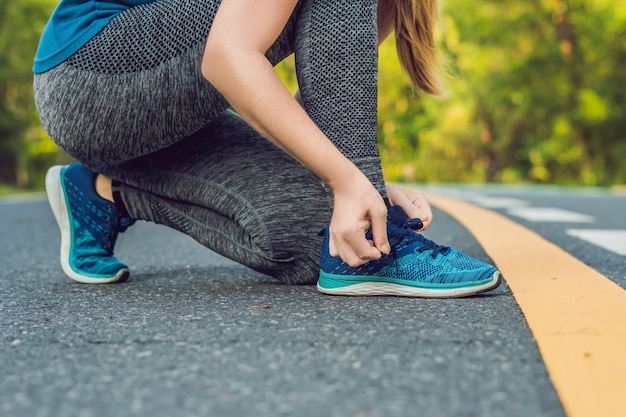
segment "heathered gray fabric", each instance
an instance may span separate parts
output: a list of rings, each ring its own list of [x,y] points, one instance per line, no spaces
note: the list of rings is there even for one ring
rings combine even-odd
[[[58,145],[86,166],[123,182],[122,197],[132,216],[168,225],[188,234],[206,246],[245,265],[289,283],[314,283],[317,276],[321,241],[315,233],[330,220],[331,202],[317,179],[295,161],[255,132],[238,116],[226,111],[228,103],[201,75],[200,66],[205,40],[220,1],[161,0],[123,12],[73,57],[53,70],[35,76],[35,98],[41,121]],[[377,69],[376,0],[331,2],[301,0],[284,30],[267,55],[274,65],[295,51],[302,96],[308,113],[339,149],[361,169],[384,196],[385,191],[376,138],[376,97]]]
[[[310,0],[304,2],[297,28],[295,55],[298,83],[307,112],[330,139],[370,180],[382,195],[386,194],[378,148],[377,133],[377,67],[378,63],[377,14],[377,0],[332,0]]]
[[[211,249],[249,267],[272,276],[285,283],[312,284],[318,277],[321,240],[316,233],[330,221],[331,207],[328,195],[317,178],[290,156],[258,134],[237,115],[228,110],[195,134],[166,149],[122,164],[118,169],[123,183],[121,195],[132,217],[163,223],[187,234]]]

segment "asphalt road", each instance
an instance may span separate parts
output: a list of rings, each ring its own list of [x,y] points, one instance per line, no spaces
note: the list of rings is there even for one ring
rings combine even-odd
[[[23,201],[0,201],[0,245],[3,265],[0,284],[0,417],[56,416],[278,416],[282,415],[378,417],[395,416],[564,416],[564,412],[527,325],[506,283],[489,294],[465,299],[438,300],[379,297],[352,298],[325,296],[311,287],[288,287],[211,253],[187,237],[166,228],[139,222],[119,238],[116,254],[132,268],[129,283],[97,286],[75,283],[64,276],[58,263],[59,232],[46,202],[37,198]],[[478,258],[489,260],[470,234],[448,216],[436,210],[436,220],[427,235],[443,244],[450,244]],[[623,279],[624,257],[616,254],[615,265],[605,267],[612,280]],[[576,243],[571,251],[583,253],[597,249]],[[619,211],[623,209],[624,197],[616,196]],[[613,254],[600,253],[612,262]],[[466,190],[455,190],[469,198]]]

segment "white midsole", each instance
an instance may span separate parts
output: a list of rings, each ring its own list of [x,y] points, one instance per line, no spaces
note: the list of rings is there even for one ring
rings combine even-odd
[[[500,284],[501,276],[497,270],[493,275],[491,280],[483,284],[469,287],[463,287],[447,289],[435,289],[416,287],[392,283],[378,282],[365,282],[338,288],[322,288],[318,282],[317,289],[322,293],[334,295],[369,296],[374,295],[387,295],[413,297],[432,298],[453,298],[467,296],[477,294],[496,287]]]

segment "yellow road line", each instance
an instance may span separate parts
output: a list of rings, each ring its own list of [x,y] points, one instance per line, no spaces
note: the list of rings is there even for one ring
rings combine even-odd
[[[443,196],[428,194],[428,201],[455,218],[472,233],[501,271],[528,323],[560,399],[569,417],[622,417],[626,415],[626,292],[613,282],[530,230],[495,212]]]

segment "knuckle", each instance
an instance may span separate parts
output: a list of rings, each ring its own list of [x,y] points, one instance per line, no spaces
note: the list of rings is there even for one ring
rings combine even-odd
[[[356,258],[352,259],[348,262],[347,262],[349,266],[353,267],[357,267],[365,263],[366,261],[360,258]]]

